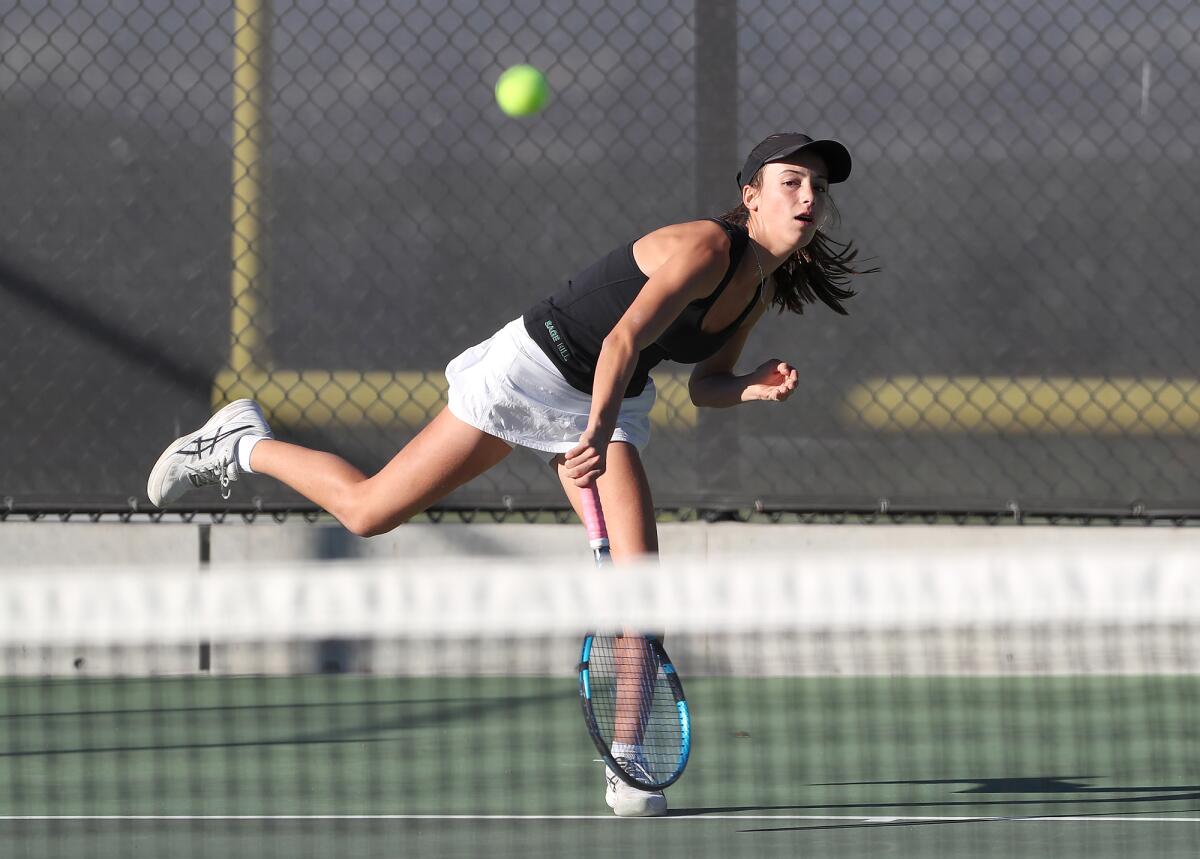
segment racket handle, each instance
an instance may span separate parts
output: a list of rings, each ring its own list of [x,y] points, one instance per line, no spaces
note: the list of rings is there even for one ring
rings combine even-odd
[[[607,549],[609,545],[607,530],[600,501],[598,492],[594,484],[581,488],[581,504],[583,512],[584,523],[587,529],[590,545],[593,550]]]

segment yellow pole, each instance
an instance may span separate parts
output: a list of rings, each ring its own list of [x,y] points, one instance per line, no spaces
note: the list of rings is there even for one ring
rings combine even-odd
[[[232,161],[232,268],[231,281],[232,303],[230,360],[229,368],[234,378],[244,377],[249,380],[264,359],[261,332],[261,299],[266,283],[265,249],[266,159],[268,143],[267,102],[269,95],[269,32],[270,0],[235,0],[234,19]]]

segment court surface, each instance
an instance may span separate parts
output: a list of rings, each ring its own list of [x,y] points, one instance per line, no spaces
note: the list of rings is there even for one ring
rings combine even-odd
[[[329,675],[286,678],[10,680],[0,686],[0,853],[19,857],[238,856],[621,856],[650,847],[663,856],[955,856],[1090,857],[1200,855],[1199,681],[1196,677],[828,678],[692,678],[687,685],[695,726],[694,755],[682,781],[669,791],[671,817],[655,820],[618,820],[604,806],[601,770],[583,728],[573,679],[535,678],[385,678]]]

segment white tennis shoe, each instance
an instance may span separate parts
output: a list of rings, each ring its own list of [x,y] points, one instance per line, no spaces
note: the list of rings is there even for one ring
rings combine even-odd
[[[148,498],[156,506],[161,507],[174,501],[190,489],[210,485],[220,485],[223,498],[229,499],[231,482],[236,481],[242,472],[237,463],[236,448],[238,441],[249,434],[272,438],[273,434],[257,403],[248,399],[238,399],[221,409],[200,429],[177,439],[165,449],[152,470],[147,485]]]
[[[667,803],[663,791],[645,791],[631,786],[618,777],[610,768],[606,766],[606,802],[617,817],[653,817],[666,815]],[[628,759],[618,757],[617,761],[625,766],[631,765]],[[638,766],[635,761],[632,766]]]

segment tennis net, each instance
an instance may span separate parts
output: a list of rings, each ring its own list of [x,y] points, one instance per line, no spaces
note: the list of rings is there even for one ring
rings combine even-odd
[[[319,856],[611,855],[635,848],[709,856],[868,852],[901,838],[903,852],[942,855],[1061,855],[1062,830],[988,829],[1004,822],[1077,822],[1071,838],[1103,856],[1114,836],[1083,821],[1115,826],[1157,820],[1161,829],[1138,834],[1143,855],[1185,855],[1200,843],[1200,565],[1189,551],[1149,553],[1102,540],[1084,555],[1028,550],[814,553],[801,558],[744,558],[721,563],[682,560],[598,572],[582,558],[579,565],[517,560],[150,569],[41,569],[0,575],[0,854],[21,856],[238,855]],[[615,820],[605,805],[604,771],[581,719],[576,667],[583,632],[606,627],[662,631],[690,702],[693,744],[688,771],[667,793],[672,813],[665,821]]]

